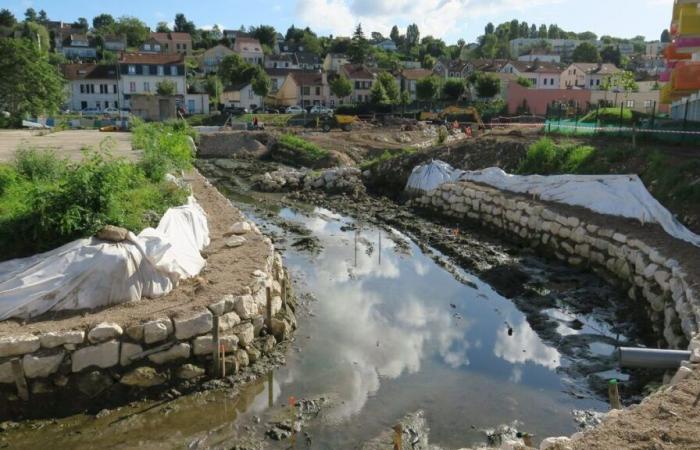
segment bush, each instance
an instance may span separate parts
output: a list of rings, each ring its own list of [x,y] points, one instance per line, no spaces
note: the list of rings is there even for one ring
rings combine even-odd
[[[529,147],[525,158],[519,166],[518,173],[525,174],[540,174],[544,175],[562,173],[585,173],[592,168],[592,163],[597,155],[596,150],[590,146],[558,145],[549,138],[541,138]]]
[[[371,169],[386,162],[403,156],[415,154],[417,150],[412,147],[405,147],[398,149],[385,149],[380,155],[368,160],[363,162],[360,166],[361,170],[366,170]]]
[[[132,142],[134,147],[143,151],[143,155],[139,164],[149,179],[153,181],[161,181],[166,173],[179,170],[188,170],[192,167],[195,157],[190,146],[189,138],[196,138],[196,132],[184,121],[171,121],[163,123],[149,123],[137,122],[132,130],[133,136]]]
[[[277,144],[284,149],[291,151],[301,164],[312,164],[328,156],[329,152],[326,150],[319,147],[318,146],[299,137],[291,134],[284,134],[278,139]]]
[[[15,166],[18,174],[32,181],[54,181],[63,175],[67,167],[67,161],[58,157],[53,150],[48,150],[40,151],[34,148],[28,148],[24,147],[16,151],[15,158]]]
[[[609,108],[603,108],[592,110],[580,119],[581,122],[594,123],[596,122],[596,120],[602,124],[613,125],[620,125],[620,108],[611,107]],[[622,125],[631,125],[634,120],[634,114],[632,110],[627,108],[623,108],[622,113]]]

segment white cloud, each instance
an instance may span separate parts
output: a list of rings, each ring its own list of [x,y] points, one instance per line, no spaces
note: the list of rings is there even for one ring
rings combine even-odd
[[[557,3],[562,0],[376,0],[297,0],[296,15],[301,21],[315,30],[336,35],[351,35],[357,23],[362,23],[365,32],[378,31],[386,35],[395,23],[403,28],[410,23],[417,23],[422,36],[431,35],[442,38],[455,34],[464,29],[466,22],[477,17],[513,11],[522,10],[536,6]]]

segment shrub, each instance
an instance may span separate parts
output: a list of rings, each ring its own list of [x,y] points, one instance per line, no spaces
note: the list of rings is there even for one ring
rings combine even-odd
[[[40,151],[35,148],[22,147],[15,153],[15,165],[17,173],[32,181],[52,181],[58,179],[65,171],[67,167],[67,161],[58,157],[53,150],[46,150]]]
[[[134,147],[143,151],[143,155],[139,164],[149,179],[153,181],[161,181],[166,173],[178,170],[187,170],[191,168],[195,157],[190,146],[189,137],[196,138],[196,132],[184,121],[171,121],[164,123],[149,123],[137,122],[132,130],[133,136],[132,142]]]
[[[290,151],[295,154],[294,156],[298,158],[300,163],[305,164],[316,162],[328,156],[329,152],[312,143],[292,134],[284,134],[278,139],[277,144],[283,148]]]
[[[518,173],[534,173],[545,174],[554,172],[557,168],[557,150],[556,145],[550,138],[542,138],[529,146],[525,159],[521,162]]]
[[[438,135],[437,140],[438,144],[444,144],[448,137],[448,133],[447,128],[443,125],[438,128]]]
[[[417,149],[412,147],[405,147],[398,149],[385,149],[380,155],[368,160],[363,162],[360,166],[361,170],[366,170],[371,169],[385,162],[404,156],[415,154],[417,151]]]

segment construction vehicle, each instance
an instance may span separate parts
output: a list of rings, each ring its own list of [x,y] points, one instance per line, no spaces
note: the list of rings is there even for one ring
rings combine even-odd
[[[312,117],[306,124],[307,127],[320,128],[325,132],[329,132],[334,128],[339,128],[347,133],[352,130],[354,124],[359,120],[357,116],[333,114],[324,114],[316,117]]]
[[[473,107],[466,107],[450,106],[439,112],[421,112],[418,120],[431,122],[435,123],[458,122],[461,124],[476,124],[479,129],[485,129],[484,124],[477,109]]]

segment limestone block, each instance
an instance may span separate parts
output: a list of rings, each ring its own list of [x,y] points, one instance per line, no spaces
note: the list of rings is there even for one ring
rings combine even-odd
[[[234,310],[238,314],[240,318],[244,319],[248,319],[252,317],[257,314],[257,306],[254,298],[250,295],[243,295],[235,298]],[[262,289],[263,295],[263,300],[266,293]]]
[[[0,364],[0,384],[15,384],[12,366],[10,360]]]
[[[156,320],[150,321],[143,324],[143,339],[146,344],[152,344],[158,342],[165,341],[173,331],[173,324],[170,318],[162,318]]]
[[[241,322],[241,320],[237,313],[231,312],[220,316],[219,323],[219,328],[221,332],[227,331],[233,328],[233,327]],[[281,298],[280,301],[281,304]]]
[[[51,349],[67,344],[81,344],[84,342],[85,332],[81,330],[71,330],[67,331],[48,332],[39,336],[41,347]]]
[[[242,222],[237,222],[232,225],[229,229],[227,234],[231,234],[240,235],[248,233],[253,230],[248,222],[240,221]]]
[[[125,334],[130,337],[133,341],[139,342],[143,340],[143,325],[141,324],[137,324],[127,327],[125,330]]]
[[[210,355],[214,352],[213,339],[212,335],[207,335],[203,336],[199,336],[193,340],[193,353],[198,356],[203,355]],[[239,341],[237,336],[234,335],[220,336],[220,343],[224,346],[224,350],[228,353],[231,352],[237,348]]]
[[[202,334],[204,334],[211,331],[213,326],[213,314],[207,310],[191,316],[173,319],[175,330],[175,337],[179,340],[184,340]]]
[[[32,353],[40,348],[40,340],[37,336],[26,334],[16,335],[0,337],[0,357],[19,355],[27,353]]]
[[[181,379],[188,380],[198,378],[205,375],[205,369],[195,365],[191,364],[185,364],[178,368],[176,372],[176,376]]]
[[[190,355],[191,347],[189,344],[180,342],[176,344],[165,351],[149,355],[148,358],[150,361],[156,364],[162,364],[170,362],[175,360],[188,358]]]
[[[568,437],[549,437],[542,440],[539,449],[542,450],[570,450],[572,447],[572,440]]]
[[[152,367],[145,366],[143,367],[139,367],[123,375],[120,380],[120,383],[129,386],[145,388],[156,386],[163,384],[168,380],[167,376],[158,372]]]
[[[232,333],[235,334],[238,338],[241,346],[246,346],[252,343],[255,337],[254,328],[253,324],[249,322],[245,322],[235,326],[232,330]],[[276,319],[273,318],[273,324]]]
[[[125,342],[121,343],[120,360],[120,366],[127,366],[133,363],[131,357],[144,351],[141,345]]]
[[[627,242],[627,236],[621,233],[614,233],[612,237],[613,240],[615,241],[623,244]]]
[[[103,322],[98,324],[93,328],[89,332],[87,336],[90,343],[98,343],[107,341],[113,339],[117,338],[123,334],[123,331],[121,326],[115,323],[109,322]]]
[[[22,362],[25,375],[28,378],[44,378],[58,371],[60,365],[64,357],[65,352],[61,351],[58,353],[53,355],[43,356],[37,356],[25,354]]]
[[[78,372],[86,368],[95,366],[103,369],[115,366],[119,363],[119,355],[120,345],[118,341],[114,340],[100,344],[86,347],[76,350],[72,355],[72,372]]]

